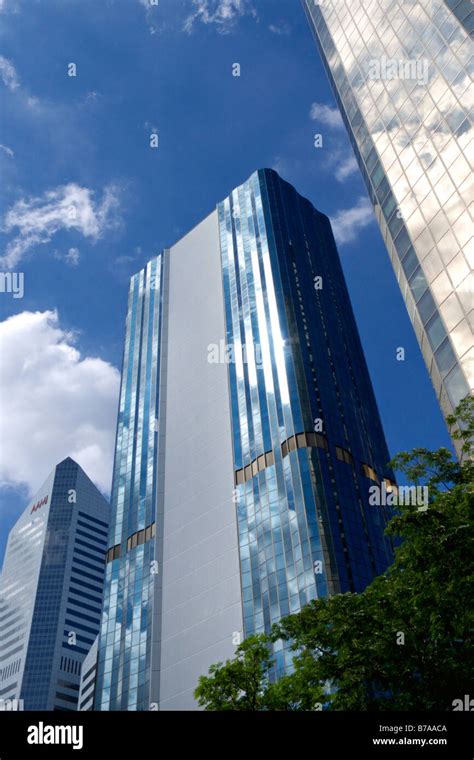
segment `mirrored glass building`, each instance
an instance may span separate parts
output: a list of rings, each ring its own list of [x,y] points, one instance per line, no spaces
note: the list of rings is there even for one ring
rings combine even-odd
[[[474,15],[472,3],[461,0],[350,0],[302,0],[371,199],[406,305],[443,412],[447,415],[474,387],[473,306],[473,183],[472,68]]]
[[[388,451],[329,220],[271,170],[257,171],[177,244],[163,251],[130,281],[107,564],[105,600],[99,645],[95,710],[145,710],[196,709],[192,691],[213,663],[232,657],[243,636],[269,630],[271,624],[319,596],[361,589],[391,561],[392,547],[384,532],[388,516],[385,506],[369,506],[369,487],[393,482]],[[276,676],[290,663],[289,652],[275,648]]]
[[[22,514],[9,535],[0,582],[0,709],[12,709],[76,711],[78,703],[81,666],[98,633],[101,613],[109,510],[108,503],[77,463],[68,457],[56,467]]]

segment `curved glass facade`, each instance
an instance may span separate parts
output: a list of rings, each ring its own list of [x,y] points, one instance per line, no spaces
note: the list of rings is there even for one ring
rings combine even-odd
[[[261,170],[230,194],[205,220],[131,279],[114,472],[104,608],[99,646],[96,710],[195,709],[194,688],[213,663],[231,658],[242,636],[266,630],[284,615],[296,611],[312,599],[343,591],[360,591],[391,562],[392,546],[384,531],[388,517],[385,506],[369,506],[369,487],[394,478],[387,466],[389,456],[329,221],[272,170]],[[289,654],[281,648],[276,651],[276,675],[289,665]],[[214,361],[214,349],[223,343],[226,351]]]
[[[381,0],[345,2],[341,0],[303,0],[316,40],[367,187],[412,322],[442,410],[447,415],[474,386],[474,352],[472,332],[474,312],[472,218],[469,207],[473,196],[472,149],[472,85],[471,81],[473,14],[471,2],[432,0],[424,2]]]
[[[382,573],[390,562],[392,547],[383,533],[387,517],[384,508],[368,506],[368,489],[371,482],[394,478],[387,466],[389,456],[329,221],[274,172],[265,169],[256,173],[218,206],[223,274],[227,341],[235,361],[229,362],[229,375],[245,635],[266,631],[284,615],[297,611],[312,599],[332,593],[362,590],[376,574]],[[290,653],[276,652],[278,671],[289,663]]]

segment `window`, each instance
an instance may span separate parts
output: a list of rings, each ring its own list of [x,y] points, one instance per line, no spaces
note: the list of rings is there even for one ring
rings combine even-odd
[[[418,304],[419,313],[423,323],[425,325],[435,310],[436,306],[429,290],[428,289],[420,300]]]
[[[269,452],[265,454],[266,464],[267,466],[271,466],[274,465],[274,456],[273,452]]]
[[[378,478],[376,473],[374,469],[370,466],[364,463],[363,462],[361,466],[362,468],[362,472],[365,476],[374,481],[378,482]]]
[[[439,315],[435,314],[426,327],[426,330],[432,350],[435,351],[442,342],[446,336],[444,326]]]
[[[455,363],[456,359],[452,349],[448,337],[445,340],[437,350],[435,354],[436,363],[440,372],[443,377],[451,370]]]
[[[306,448],[307,446],[306,434],[302,433],[298,434],[297,433],[296,439],[298,448]]]
[[[345,462],[345,463],[353,465],[353,458],[349,451],[346,450],[341,447],[336,446],[336,455],[339,460]]]
[[[417,303],[427,288],[427,284],[424,276],[422,271],[420,267],[418,267],[413,274],[410,281],[410,288],[416,303]]]
[[[397,484],[389,478],[385,477],[383,479],[387,492],[392,492],[397,493],[398,489]]]

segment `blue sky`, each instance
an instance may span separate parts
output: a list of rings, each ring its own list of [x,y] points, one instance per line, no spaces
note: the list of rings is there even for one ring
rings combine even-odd
[[[3,107],[0,128],[1,271],[24,273],[24,298],[0,292],[0,563],[8,532],[31,496],[60,459],[72,455],[105,492],[109,486],[129,276],[165,246],[173,244],[258,167],[273,167],[333,220],[340,253],[391,453],[417,446],[450,446],[448,435],[353,155],[299,0],[162,0],[154,7],[146,0],[0,0],[0,89]],[[405,347],[405,362],[396,362],[396,348]],[[314,133],[323,135],[323,148],[314,148]],[[158,134],[159,148],[150,148],[150,134]],[[233,63],[240,63],[240,77],[232,76]],[[70,63],[76,65],[76,77],[67,76]]]

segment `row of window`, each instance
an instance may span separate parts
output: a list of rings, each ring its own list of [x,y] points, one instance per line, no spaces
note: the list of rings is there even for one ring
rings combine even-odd
[[[336,446],[336,455],[339,460],[351,465],[354,468],[354,459],[351,453],[345,449],[341,447]],[[378,475],[373,467],[365,463],[361,463],[361,470],[363,475],[376,482],[380,482],[379,481]],[[391,484],[393,483],[389,479],[385,479],[387,483]]]
[[[81,701],[93,688],[95,686],[96,674],[96,669],[94,665],[92,677],[87,680],[83,679],[81,687]]]
[[[80,673],[81,665],[80,661],[64,656],[61,656],[60,665],[60,670],[77,675],[81,674]]]
[[[2,697],[9,692],[14,692],[18,685],[18,681],[10,684],[5,688],[1,690],[0,691],[0,696],[2,696]]]
[[[292,436],[283,443],[281,447],[282,449],[282,456],[286,457],[290,451],[294,451],[298,448],[310,448],[315,447],[323,449],[327,451],[328,449],[328,444],[326,438],[321,434],[312,432],[308,433],[305,432]]]
[[[236,471],[234,475],[236,485],[241,484],[251,479],[255,475],[270,466],[274,465],[274,455],[272,451],[269,451],[253,460],[253,462],[245,467]]]
[[[327,441],[323,435],[316,433],[302,433],[292,436],[281,444],[282,457],[286,457],[290,451],[294,451],[298,448],[306,448],[317,447],[326,450],[328,449]],[[238,485],[250,480],[254,475],[275,464],[273,451],[269,451],[253,460],[253,462],[245,467],[240,469],[235,472],[235,484]]]
[[[156,526],[155,522],[145,528],[138,531],[128,537],[126,547],[126,552],[130,551],[137,546],[142,545],[155,536]],[[108,563],[116,559],[121,557],[121,544],[118,544],[108,550],[106,556],[106,562]]]
[[[4,668],[0,668],[0,680],[5,680],[16,674],[19,671],[21,663],[21,658],[19,658]]]
[[[288,453],[297,449],[312,448],[316,447],[328,451],[328,444],[326,438],[322,435],[318,433],[309,433],[305,432],[291,436],[291,437],[281,444],[282,456],[286,457]],[[258,473],[262,471],[267,467],[274,465],[274,456],[272,450],[258,457],[249,465],[240,469],[235,472],[235,484],[238,485],[248,481]],[[339,460],[354,466],[354,460],[352,454],[342,447],[336,446],[336,455]],[[374,481],[378,482],[378,477],[373,467],[364,463],[361,463],[362,474]]]
[[[73,691],[79,691],[79,684],[69,681],[65,681],[59,678],[56,685],[60,687],[69,689]]]
[[[79,710],[92,710],[93,706],[94,693],[95,681],[95,674],[94,677],[90,679],[89,683],[86,685],[84,684],[82,689],[80,693],[80,699]]]
[[[70,695],[64,694],[60,692],[56,692],[56,699],[58,699],[62,701],[65,701],[72,704],[77,705],[78,698]]]
[[[98,517],[93,517],[85,512],[79,511],[78,514],[82,519],[91,522],[100,526],[104,529],[105,533],[108,529],[108,523],[104,521],[97,518]],[[100,530],[99,528],[95,528],[95,530]]]

